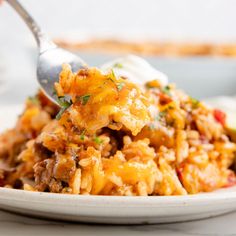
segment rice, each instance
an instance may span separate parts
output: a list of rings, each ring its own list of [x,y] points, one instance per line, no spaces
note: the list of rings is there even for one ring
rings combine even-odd
[[[224,120],[220,119],[216,112],[195,99],[190,97],[170,84],[164,87],[154,81],[147,83],[146,88],[140,88],[123,78],[118,78],[112,73],[103,75],[97,68],[83,69],[76,73],[72,73],[68,65],[64,65],[59,81],[55,86],[61,105],[66,105],[61,112],[39,91],[34,100],[30,99],[26,100],[26,107],[13,129],[7,131],[0,136],[0,186],[22,189],[29,191],[41,191],[71,194],[114,195],[121,196],[182,195],[213,191],[220,188],[234,185],[236,181],[235,174],[231,167],[234,161],[236,149],[236,145],[230,138],[225,127]]]

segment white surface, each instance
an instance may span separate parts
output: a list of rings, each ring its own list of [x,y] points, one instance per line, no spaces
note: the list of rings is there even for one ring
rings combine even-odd
[[[31,0],[20,0],[35,17],[40,24],[46,31],[54,33],[60,33],[76,29],[88,31],[100,34],[108,34],[128,33],[137,38],[154,37],[154,38],[182,40],[193,40],[228,41],[232,41],[236,39],[235,22],[236,21],[235,10],[236,4],[235,0],[177,0],[147,0],[121,0],[117,1],[103,0],[66,0],[41,0],[36,2]],[[33,40],[26,28],[11,8],[5,5],[0,10],[0,32],[6,32],[0,37],[8,40],[10,36],[14,36],[11,41],[17,43],[15,35],[20,33],[22,38],[28,38],[32,41]]]
[[[1,105],[0,122],[1,126],[0,127],[0,132],[3,132],[4,130],[12,128],[17,120],[17,116],[21,114],[23,110],[23,105],[11,105],[5,106]]]
[[[198,221],[173,224],[150,225],[142,226],[118,226],[82,224],[76,223],[76,224],[61,222],[42,220],[12,214],[6,212],[0,211],[0,235],[5,236],[66,236],[64,235],[73,236],[232,236],[236,235],[236,223],[235,225],[236,212],[218,217]]]

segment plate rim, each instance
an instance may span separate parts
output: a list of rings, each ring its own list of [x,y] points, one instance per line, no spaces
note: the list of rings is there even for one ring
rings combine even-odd
[[[61,203],[66,201],[67,206],[71,206],[75,204],[75,203],[82,204],[86,207],[94,205],[97,207],[101,204],[101,206],[105,204],[111,206],[117,204],[121,207],[131,207],[135,206],[143,207],[159,205],[157,206],[160,207],[166,208],[166,205],[161,205],[164,203],[169,205],[167,206],[174,206],[185,205],[187,204],[193,206],[201,205],[202,206],[206,204],[211,205],[215,204],[215,202],[229,201],[236,201],[236,186],[230,187],[230,191],[226,191],[222,190],[208,193],[203,193],[191,195],[167,196],[112,196],[90,195],[80,195],[68,194],[54,193],[38,192],[5,188],[0,186],[0,200],[9,200],[7,201],[15,200],[25,202],[29,200],[36,203],[44,202],[45,205],[57,202]]]

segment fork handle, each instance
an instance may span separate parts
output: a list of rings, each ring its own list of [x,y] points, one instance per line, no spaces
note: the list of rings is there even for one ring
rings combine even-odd
[[[55,48],[58,46],[52,42],[49,38],[40,28],[36,22],[26,10],[19,2],[18,0],[4,0],[9,3],[14,10],[19,14],[26,24],[33,34],[38,46],[40,54],[50,49]]]

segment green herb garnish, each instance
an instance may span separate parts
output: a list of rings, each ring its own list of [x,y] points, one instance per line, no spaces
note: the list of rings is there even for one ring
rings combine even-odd
[[[171,89],[169,85],[166,86],[162,88],[162,92],[168,95],[169,97],[171,95],[170,92]]]
[[[194,98],[190,97],[190,100],[192,104],[193,109],[199,108],[198,107],[200,103],[200,101]]]
[[[101,139],[97,136],[95,136],[93,140],[95,143],[99,145],[103,143],[103,140]]]
[[[30,102],[36,105],[39,105],[40,103],[39,99],[37,98],[39,97],[33,96],[29,96],[28,99]]]
[[[153,123],[149,124],[150,131],[151,130],[155,130],[155,125],[156,124]]]
[[[80,138],[83,142],[85,139],[85,130],[83,130],[80,136]]]
[[[86,105],[89,100],[91,96],[92,95],[86,94],[88,95],[78,96],[76,97],[76,101],[80,101],[82,105]]]
[[[109,78],[108,79],[112,81],[115,85],[118,91],[121,91],[125,84],[126,83],[120,82],[117,83],[113,80],[117,77],[116,76],[113,69],[111,69],[111,77]]]
[[[71,99],[69,97],[69,99],[64,96],[61,96],[57,98],[57,100],[58,104],[62,107],[64,107],[68,108],[72,103]]]
[[[59,112],[56,116],[56,119],[59,120],[64,112],[72,105],[72,100],[65,97],[66,96],[60,96],[62,97],[58,97],[57,100],[57,101],[61,108]]]
[[[116,76],[113,69],[111,69],[111,73],[112,77],[111,79],[114,80],[112,79],[116,78]]]
[[[163,112],[158,112],[160,113],[156,116],[155,120],[158,121],[162,120],[166,115],[167,113],[167,111],[161,111]]]
[[[112,66],[115,68],[120,68],[118,69],[123,68],[123,65],[120,63],[116,63]]]
[[[119,91],[121,91],[125,84],[122,82],[116,84],[118,92]]]
[[[86,105],[91,96],[92,95],[86,94],[88,95],[81,96],[82,105]]]

